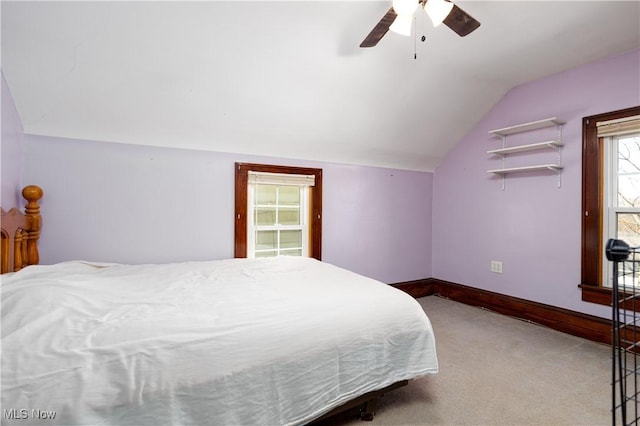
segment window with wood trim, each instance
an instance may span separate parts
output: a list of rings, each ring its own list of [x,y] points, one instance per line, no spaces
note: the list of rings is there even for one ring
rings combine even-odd
[[[610,171],[610,166],[612,162],[610,155],[613,151],[610,145],[614,140],[601,131],[603,123],[619,120],[623,120],[640,114],[640,106],[583,118],[582,181],[582,235],[581,258],[581,278],[582,300],[607,305],[611,304],[611,289],[606,284],[606,271],[604,259],[604,241],[615,227],[611,226],[611,215],[617,215],[616,207],[608,208],[607,190],[611,195],[611,188],[616,186],[611,184],[610,179],[617,174]],[[599,134],[598,127],[599,122],[601,129]]]
[[[245,163],[236,163],[235,182],[235,245],[234,254],[236,258],[284,255],[304,255],[321,260],[322,200],[322,169]]]

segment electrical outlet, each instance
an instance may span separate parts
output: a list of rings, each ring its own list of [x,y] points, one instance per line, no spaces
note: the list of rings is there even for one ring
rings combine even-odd
[[[503,263],[500,261],[491,261],[490,268],[491,272],[498,273],[502,273],[503,271]]]

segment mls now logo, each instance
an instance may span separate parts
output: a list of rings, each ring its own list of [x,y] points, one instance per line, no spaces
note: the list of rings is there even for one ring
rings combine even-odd
[[[34,419],[41,420],[54,419],[56,415],[56,411],[45,411],[37,409],[33,409],[30,411],[26,409],[4,409],[3,412],[4,419],[9,420],[17,420]]]
[[[3,410],[4,418],[7,419],[28,419],[29,417],[29,413],[27,409],[5,409]]]

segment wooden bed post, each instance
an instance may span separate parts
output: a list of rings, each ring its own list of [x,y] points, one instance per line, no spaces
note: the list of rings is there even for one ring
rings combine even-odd
[[[23,259],[27,265],[35,265],[39,263],[39,254],[37,244],[40,234],[42,219],[40,213],[40,207],[37,202],[44,196],[43,190],[39,187],[34,185],[28,185],[22,191],[22,195],[28,202],[25,208],[25,211],[28,222],[27,243],[27,248],[26,259]]]
[[[1,208],[1,220],[0,273],[16,272],[27,266],[39,263],[38,243],[42,221],[38,201],[43,197],[44,193],[40,187],[33,185],[24,187],[22,194],[27,203],[24,214],[18,208],[12,208],[8,212]]]

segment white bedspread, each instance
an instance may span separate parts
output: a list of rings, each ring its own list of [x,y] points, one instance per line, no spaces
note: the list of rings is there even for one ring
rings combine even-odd
[[[3,424],[45,424],[140,425],[179,424],[214,425],[303,424],[357,396],[404,379],[420,377],[438,370],[434,337],[429,320],[417,302],[408,295],[385,284],[316,260],[296,256],[254,260],[240,259],[160,265],[128,265],[69,262],[48,266],[33,266],[1,278],[2,351],[1,374]]]

